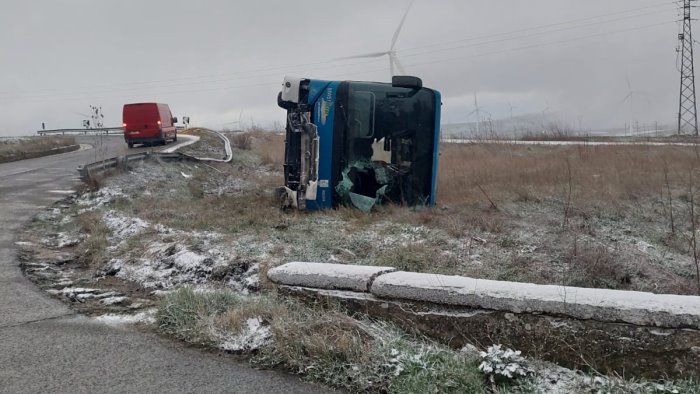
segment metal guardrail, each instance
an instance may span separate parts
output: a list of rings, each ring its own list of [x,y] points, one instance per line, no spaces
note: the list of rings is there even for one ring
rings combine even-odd
[[[150,159],[171,160],[191,160],[196,161],[199,159],[176,152],[169,153],[163,152],[152,152],[148,151],[124,156],[120,156],[80,166],[77,169],[83,181],[88,181],[94,176],[105,172],[112,169],[128,169],[129,163],[139,162]]]
[[[220,162],[227,163],[231,162],[233,155],[231,144],[229,139],[222,133],[214,130],[204,129],[204,131],[212,133],[217,135],[224,143],[226,155],[225,159],[203,158],[197,158],[201,161],[205,161]]]
[[[42,135],[54,135],[61,134],[59,135],[72,134],[111,134],[116,135],[123,134],[123,127],[108,127],[104,128],[82,129],[62,129],[44,130],[40,130],[36,131],[37,134]],[[185,127],[179,126],[175,128],[179,131],[185,130]]]
[[[52,135],[60,134],[62,135],[69,134],[123,134],[123,127],[108,127],[106,128],[82,129],[64,129],[42,130],[38,130],[36,134],[42,135],[54,134]]]
[[[129,163],[143,161],[149,159],[172,160],[205,161],[223,162],[228,164],[232,159],[232,149],[229,139],[221,133],[214,131],[210,131],[219,136],[224,142],[226,153],[226,158],[222,159],[200,158],[177,152],[160,151],[158,152],[148,151],[122,156],[115,157],[84,165],[79,166],[77,169],[83,181],[89,181],[91,177],[112,169],[128,169]],[[179,145],[174,148],[183,147]]]

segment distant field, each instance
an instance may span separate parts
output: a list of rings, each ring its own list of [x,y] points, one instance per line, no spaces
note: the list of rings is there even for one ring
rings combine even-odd
[[[57,150],[76,145],[75,137],[67,136],[44,136],[40,137],[28,137],[6,138],[0,138],[0,163],[8,162],[38,157],[58,153]]]

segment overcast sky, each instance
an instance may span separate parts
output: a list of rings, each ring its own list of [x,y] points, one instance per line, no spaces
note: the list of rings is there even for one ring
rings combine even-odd
[[[45,122],[48,128],[79,127],[92,104],[102,106],[108,126],[121,124],[121,106],[129,102],[155,101],[168,103],[176,117],[191,116],[192,124],[216,128],[258,125],[269,127],[284,121],[284,113],[275,104],[284,74],[321,79],[390,81],[388,58],[333,60],[343,57],[386,50],[410,0],[297,0],[217,1],[139,0],[3,0],[0,16],[0,136],[31,134]],[[480,106],[495,119],[530,113],[557,113],[564,123],[585,128],[620,127],[629,121],[673,123],[678,104],[679,76],[676,66],[678,5],[670,0],[415,0],[396,44],[397,53],[407,73],[421,77],[425,85],[443,92],[443,123],[473,121],[474,94],[478,95]],[[631,101],[624,98],[629,94],[627,77],[634,92]]]

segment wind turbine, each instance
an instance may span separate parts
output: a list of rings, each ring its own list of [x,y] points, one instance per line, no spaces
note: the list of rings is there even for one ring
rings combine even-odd
[[[341,59],[377,58],[387,56],[389,60],[389,65],[391,76],[396,75],[395,70],[398,70],[400,74],[405,74],[405,71],[401,63],[398,58],[397,51],[395,50],[395,46],[405,21],[408,14],[413,4],[413,0],[411,0],[397,28],[394,33],[389,49],[386,51],[369,53],[360,55],[340,58]]]
[[[513,110],[514,108],[518,108],[517,106],[513,106],[510,100],[507,100],[508,105],[510,110],[510,119],[514,118],[513,117]]]
[[[634,90],[632,87],[629,77],[629,74],[626,74],[626,81],[628,89],[628,93],[623,99],[620,103],[623,104],[629,101],[629,111],[630,121],[629,125],[630,131],[631,135],[633,131],[633,127],[634,107],[634,99],[635,95],[639,96],[642,95],[646,95],[646,92]]]
[[[476,114],[477,131],[477,135],[480,135],[480,128],[481,118],[480,114],[483,108],[478,105],[478,102],[477,95],[475,92],[474,97],[474,110],[473,110],[466,116],[469,117],[473,114]],[[487,111],[483,111],[487,113],[489,112]]]

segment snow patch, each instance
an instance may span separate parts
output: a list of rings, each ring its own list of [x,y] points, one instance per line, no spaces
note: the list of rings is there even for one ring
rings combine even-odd
[[[149,223],[139,218],[129,217],[120,214],[113,210],[109,211],[102,217],[105,224],[110,230],[112,232],[111,241],[121,242],[130,237],[143,232],[151,226]]]
[[[111,296],[109,297],[103,298],[100,302],[105,305],[110,306],[120,304],[129,299],[128,297],[124,296]]]
[[[95,321],[101,323],[111,326],[119,326],[142,323],[147,324],[151,324],[155,322],[155,317],[156,309],[151,309],[135,314],[106,314],[94,318]]]
[[[80,213],[93,210],[109,203],[118,198],[128,198],[128,196],[118,189],[110,187],[104,187],[97,191],[85,194],[76,201],[79,206],[83,206],[87,207],[79,211]]]
[[[269,327],[264,325],[261,317],[257,317],[247,319],[245,324],[237,335],[229,335],[223,336],[217,333],[213,334],[223,340],[220,346],[221,349],[228,351],[235,352],[250,351],[258,349],[270,343],[272,335]]]
[[[47,246],[57,248],[62,248],[74,246],[80,243],[87,236],[84,234],[72,234],[60,232],[61,233],[57,233],[49,234],[41,240],[41,243]],[[31,245],[31,243],[24,243],[28,245]]]

